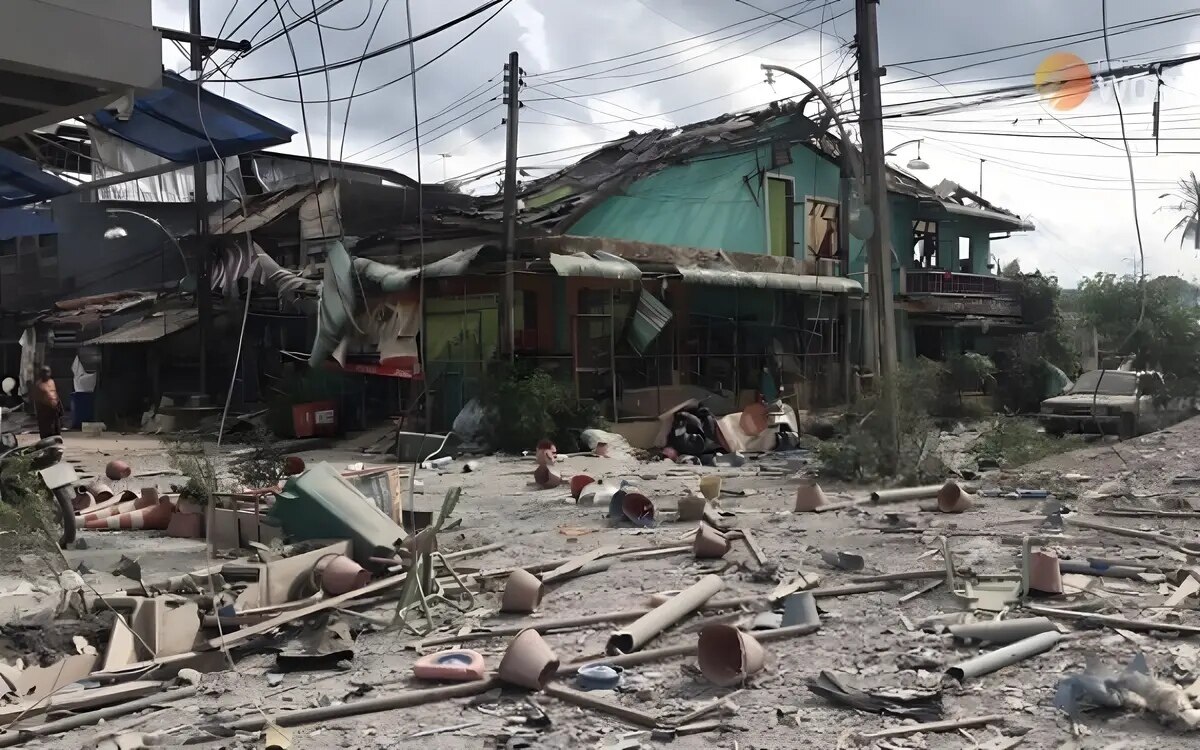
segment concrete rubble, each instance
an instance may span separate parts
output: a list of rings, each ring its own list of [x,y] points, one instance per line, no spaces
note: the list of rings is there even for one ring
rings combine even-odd
[[[712,466],[645,460],[609,433],[590,434],[587,453],[561,455],[548,440],[523,456],[445,456],[427,466],[371,463],[350,446],[305,451],[281,485],[216,496],[206,504],[181,496],[152,439],[107,436],[75,438],[71,450],[94,478],[79,487],[80,545],[42,556],[12,539],[0,580],[0,747],[398,747],[418,740],[431,747],[738,747],[1021,748],[1184,747],[1200,722],[1200,651],[1185,638],[1200,633],[1200,540],[1191,515],[1143,515],[1112,524],[1100,519],[1114,511],[1171,511],[1165,498],[1190,492],[1181,480],[1200,452],[1200,419],[1114,447],[1088,448],[1006,473],[995,469],[918,488],[853,486],[815,475],[799,453],[754,453]]]

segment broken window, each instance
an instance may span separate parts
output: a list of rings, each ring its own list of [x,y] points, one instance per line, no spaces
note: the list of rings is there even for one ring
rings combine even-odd
[[[926,220],[914,220],[913,225],[913,262],[915,268],[938,268],[938,222]]]
[[[808,259],[838,258],[838,228],[839,216],[838,205],[832,202],[809,198],[808,203],[806,231],[806,251]]]
[[[766,175],[765,180],[767,231],[767,245],[769,253],[776,256],[794,257],[794,181],[790,178],[774,175]]]

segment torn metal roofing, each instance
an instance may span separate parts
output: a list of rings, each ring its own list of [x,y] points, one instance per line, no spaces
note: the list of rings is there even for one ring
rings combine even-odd
[[[198,321],[198,311],[192,308],[158,311],[138,320],[129,322],[114,330],[86,341],[85,345],[123,345],[149,343],[189,328]]]
[[[615,255],[601,251],[590,255],[584,252],[566,254],[550,253],[549,262],[559,276],[639,280],[642,276],[642,271],[637,265]]]
[[[602,146],[565,169],[526,184],[519,197],[522,223],[564,234],[591,209],[609,197],[618,194],[635,181],[702,154],[781,142],[805,145],[835,164],[840,163],[843,148],[841,141],[804,116],[801,105],[785,104],[748,112],[726,114],[707,121],[631,135]],[[945,210],[962,214],[958,206],[969,206],[961,193],[942,194],[906,172],[889,166],[887,177],[889,191],[947,206]],[[991,219],[1017,229],[1033,229],[1031,225],[1012,212],[977,199],[974,204],[983,212],[978,218]],[[501,196],[480,200],[479,207],[484,214],[499,212]],[[862,157],[856,149],[849,157],[857,161]]]

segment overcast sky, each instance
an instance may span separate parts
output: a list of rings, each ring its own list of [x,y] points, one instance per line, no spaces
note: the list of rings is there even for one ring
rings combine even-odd
[[[846,74],[853,62],[845,43],[854,35],[853,0],[514,0],[468,39],[417,73],[417,109],[421,121],[421,171],[426,183],[494,169],[503,158],[501,72],[509,51],[518,51],[526,74],[519,151],[522,165],[533,176],[573,162],[597,143],[629,133],[695,121],[797,94],[802,86],[786,78],[766,84],[758,65],[767,61],[794,67],[853,108]],[[1074,110],[1058,111],[1043,101],[997,103],[954,112],[885,120],[885,141],[889,148],[922,137],[921,156],[932,168],[915,174],[930,185],[947,178],[977,190],[983,158],[983,196],[1034,221],[1037,231],[992,244],[997,259],[1057,275],[1066,287],[1098,271],[1133,273],[1138,251],[1129,178],[1112,86],[1096,90]],[[1046,3],[1042,0],[885,0],[879,5],[881,61],[888,69],[883,92],[888,113],[948,104],[981,89],[1030,83],[1039,62],[1056,50],[1076,54],[1098,71],[1105,67],[1100,0]],[[1163,71],[1161,155],[1155,157],[1150,124],[1156,85],[1151,77],[1120,90],[1134,163],[1147,273],[1200,277],[1200,256],[1166,233],[1177,219],[1159,210],[1177,180],[1195,168],[1200,150],[1200,127],[1188,124],[1200,111],[1200,62]],[[333,99],[382,87],[351,102],[335,101],[329,118],[325,75],[302,77],[312,151],[382,165],[417,176],[411,79],[384,85],[410,72],[409,49],[404,48],[329,74]],[[321,65],[321,41],[328,61],[345,60],[410,36],[402,0],[346,0],[322,16],[322,34],[309,22],[290,35],[300,68]],[[1200,53],[1200,12],[1134,30],[1128,24],[1193,10],[1194,3],[1170,0],[1137,3],[1109,0],[1110,53],[1115,66]],[[296,79],[221,84],[217,73],[207,85],[300,131],[286,151],[307,153]],[[281,37],[237,62],[228,72],[231,79],[278,75],[296,70],[287,39]],[[484,0],[412,1],[412,26],[419,33],[469,11]],[[217,33],[232,8],[226,35],[260,4],[258,0],[204,0],[204,33]],[[492,10],[415,45],[417,66],[436,57],[491,15]],[[281,27],[274,0],[267,0],[233,37],[264,39]],[[155,0],[155,23],[185,29],[187,20],[184,0]],[[288,22],[312,9],[312,0],[293,0],[281,10]],[[179,50],[164,45],[164,66],[179,71],[187,65]],[[465,186],[476,193],[494,191],[497,172]],[[916,154],[915,144],[900,148],[890,163],[903,168]]]

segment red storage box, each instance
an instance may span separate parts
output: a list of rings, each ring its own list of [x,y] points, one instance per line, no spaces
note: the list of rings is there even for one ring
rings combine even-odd
[[[294,405],[293,410],[293,425],[295,436],[299,438],[337,435],[337,427],[336,404],[331,401],[325,401]]]

